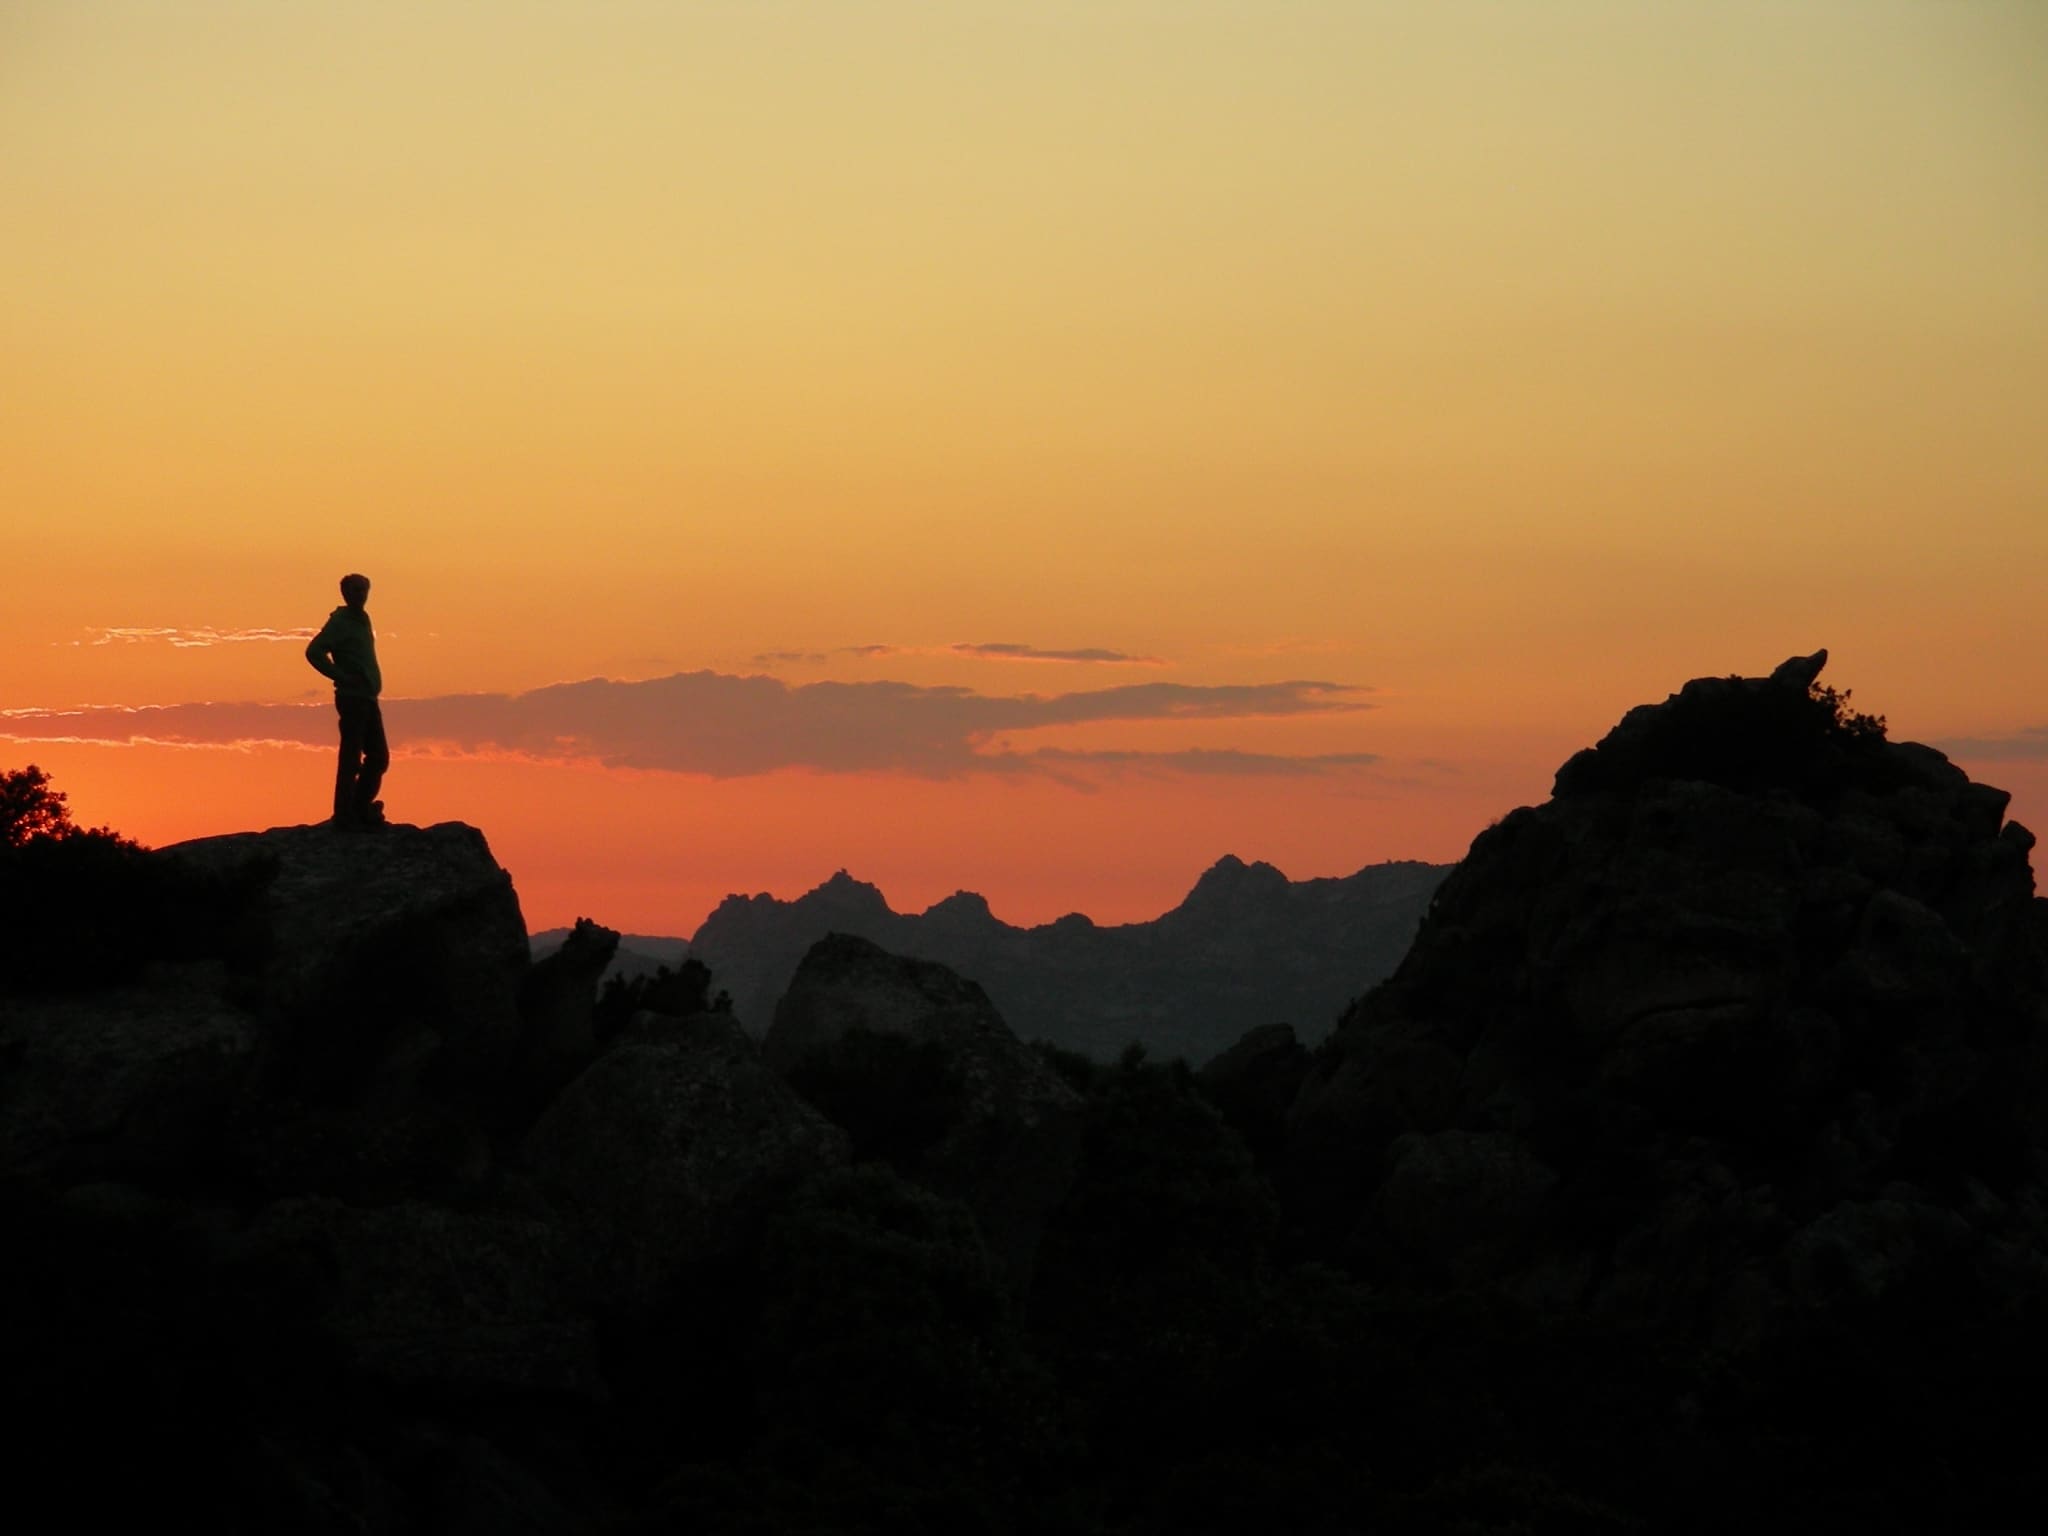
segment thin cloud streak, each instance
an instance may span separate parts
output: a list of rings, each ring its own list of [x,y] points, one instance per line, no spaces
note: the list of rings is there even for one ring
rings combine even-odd
[[[980,659],[1013,662],[1090,663],[1118,665],[1159,666],[1166,664],[1162,658],[1140,656],[1103,648],[1048,649],[1014,642],[956,644],[947,648],[951,653]]]
[[[889,682],[788,684],[774,678],[703,671],[635,682],[597,679],[554,685],[515,695],[475,694],[385,701],[391,735],[400,747],[442,747],[477,756],[513,755],[543,761],[594,761],[617,767],[736,777],[793,768],[832,773],[891,772],[945,779],[985,773],[1065,773],[1087,766],[1110,771],[1299,775],[1365,766],[1370,754],[1289,757],[1226,748],[1156,753],[1018,749],[1008,737],[1044,728],[1108,722],[1215,721],[1351,714],[1371,707],[1363,688],[1323,681],[1207,686],[1161,682],[1048,695],[994,696],[967,689]],[[171,706],[98,706],[68,710],[15,709],[0,714],[0,736],[19,741],[325,746],[333,743],[334,716],[324,704],[191,703]]]
[[[2048,725],[2025,727],[2006,736],[1958,738],[1943,739],[1934,744],[1951,758],[1970,758],[1984,760],[2031,760],[2048,759]]]
[[[1164,658],[1139,655],[1101,647],[1049,648],[1018,642],[963,642],[937,646],[916,646],[892,644],[871,644],[839,647],[833,654],[870,659],[898,656],[932,656],[1015,663],[1091,664],[1152,667],[1168,665]],[[759,660],[823,660],[820,656],[777,651],[755,658]]]
[[[75,647],[166,643],[175,648],[206,648],[227,644],[295,642],[304,643],[317,632],[311,628],[280,629],[263,627],[224,630],[210,626],[192,628],[116,626],[90,628],[85,632],[90,638],[83,641],[57,642]]]
[[[1188,749],[1166,752],[1122,751],[1080,751],[1046,748],[1016,755],[1035,765],[1077,764],[1102,769],[1157,773],[1187,773],[1218,776],[1271,776],[1308,777],[1350,772],[1380,764],[1382,757],[1372,753],[1340,753],[1293,756],[1247,752],[1235,749]]]

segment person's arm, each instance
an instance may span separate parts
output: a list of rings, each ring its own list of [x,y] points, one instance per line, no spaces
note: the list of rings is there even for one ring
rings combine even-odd
[[[306,659],[312,667],[330,680],[336,680],[337,674],[331,655],[328,626],[324,626],[321,630],[309,643],[305,651]]]

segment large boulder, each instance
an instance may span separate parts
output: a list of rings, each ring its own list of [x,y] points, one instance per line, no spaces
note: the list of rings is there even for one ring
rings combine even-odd
[[[1025,1281],[1047,1216],[1065,1193],[1076,1169],[1081,1131],[1080,1099],[1038,1055],[1011,1032],[979,986],[937,963],[896,956],[857,936],[833,934],[815,944],[799,966],[762,1048],[766,1060],[852,1134],[855,1154],[887,1156],[905,1175],[969,1205],[990,1248],[1020,1285]]]
[[[1257,1026],[1201,1067],[1196,1077],[1203,1091],[1260,1159],[1269,1158],[1283,1141],[1287,1112],[1312,1067],[1312,1057],[1288,1023]]]
[[[521,1146],[524,1168],[580,1244],[595,1295],[604,1308],[643,1318],[658,1312],[693,1272],[739,1258],[757,1240],[768,1209],[804,1179],[845,1162],[846,1138],[762,1063],[758,1047],[728,1014],[703,1014],[684,1021],[644,1012],[633,1019],[618,1041],[570,1084],[536,1123]]]
[[[1295,1217],[1330,1250],[1372,1274],[1503,1284],[1527,1296],[1755,1344],[1814,1292],[1815,1255],[1859,1249],[1851,1269],[1878,1273],[1896,1233],[1949,1229],[1931,1211],[1966,1182],[2010,1194],[1970,1241],[1943,1239],[1940,1263],[2037,1239],[2048,1155],[2048,958],[2024,829],[2003,820],[2005,799],[1924,746],[1886,742],[1880,725],[1812,682],[1825,655],[1795,658],[1769,677],[1697,679],[1662,704],[1634,709],[1601,743],[1565,764],[1550,803],[1516,811],[1482,834],[1441,890],[1402,968],[1349,1010],[1291,1107],[1282,1164]],[[1982,1269],[1985,1306],[2009,1272]]]
[[[219,1126],[253,1088],[262,1035],[259,1020],[221,998],[217,966],[166,968],[150,982],[89,994],[9,1000],[0,1018],[0,1170],[56,1180],[119,1177],[158,1183],[199,1175],[217,1154]]]
[[[410,1201],[364,1210],[328,1198],[281,1201],[263,1210],[245,1239],[248,1264],[291,1265],[316,1277],[314,1325],[328,1352],[349,1376],[378,1387],[442,1402],[471,1404],[545,1397],[590,1402],[603,1398],[594,1324],[578,1306],[575,1259],[564,1233],[543,1220],[511,1213],[466,1212]]]
[[[342,832],[321,824],[193,840],[161,849],[156,857],[234,897],[208,936],[236,975],[236,998],[267,1021],[276,1082],[308,1097],[403,1097],[423,1085],[465,1099],[493,1095],[515,1057],[518,1039],[517,992],[529,959],[525,927],[510,877],[496,862],[481,831],[459,822],[423,828],[397,825],[371,832]]]

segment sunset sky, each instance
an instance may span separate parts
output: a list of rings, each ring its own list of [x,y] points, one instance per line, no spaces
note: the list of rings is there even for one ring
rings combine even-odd
[[[907,910],[974,888],[1008,921],[1156,916],[1226,851],[1308,878],[1395,856],[1449,860],[1636,702],[1828,645],[1830,682],[2014,795],[2013,815],[2048,832],[2048,7],[2007,4],[1292,3],[1288,0],[440,3],[0,0],[0,768],[39,762],[84,819],[156,843],[325,815],[334,714],[300,650],[349,569],[369,573],[396,760],[384,794],[393,819],[482,826],[537,929],[587,915],[636,932],[688,933],[727,891],[796,894],[845,866]]]

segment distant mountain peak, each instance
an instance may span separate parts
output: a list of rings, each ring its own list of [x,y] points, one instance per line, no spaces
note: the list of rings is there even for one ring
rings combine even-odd
[[[1249,1026],[1282,1017],[1296,1023],[1303,1041],[1318,1041],[1349,1002],[1393,970],[1445,870],[1433,865],[1394,866],[1295,885],[1271,864],[1226,856],[1208,870],[1180,906],[1152,921],[1102,927],[1080,912],[1025,929],[1003,922],[976,891],[960,890],[919,912],[895,913],[878,888],[841,871],[795,901],[730,899],[710,915],[691,941],[690,954],[711,969],[716,985],[730,992],[738,1019],[757,1034],[765,1029],[805,953],[829,932],[856,936],[895,954],[944,964],[979,982],[1020,1037],[1045,1039],[1110,1060],[1133,1039],[1170,1054],[1203,1059],[1230,1044]]]
[[[981,894],[971,891],[959,890],[928,908],[922,915],[927,918],[937,918],[953,922],[971,921],[976,922],[993,922],[994,918],[989,903]]]
[[[835,911],[883,916],[894,915],[879,887],[853,877],[843,867],[825,881],[800,898],[798,902],[818,906],[828,906]]]
[[[1247,863],[1233,854],[1226,854],[1200,876],[1178,910],[1209,909],[1221,905],[1261,899],[1282,893],[1291,885],[1285,874],[1272,864],[1261,861]]]

